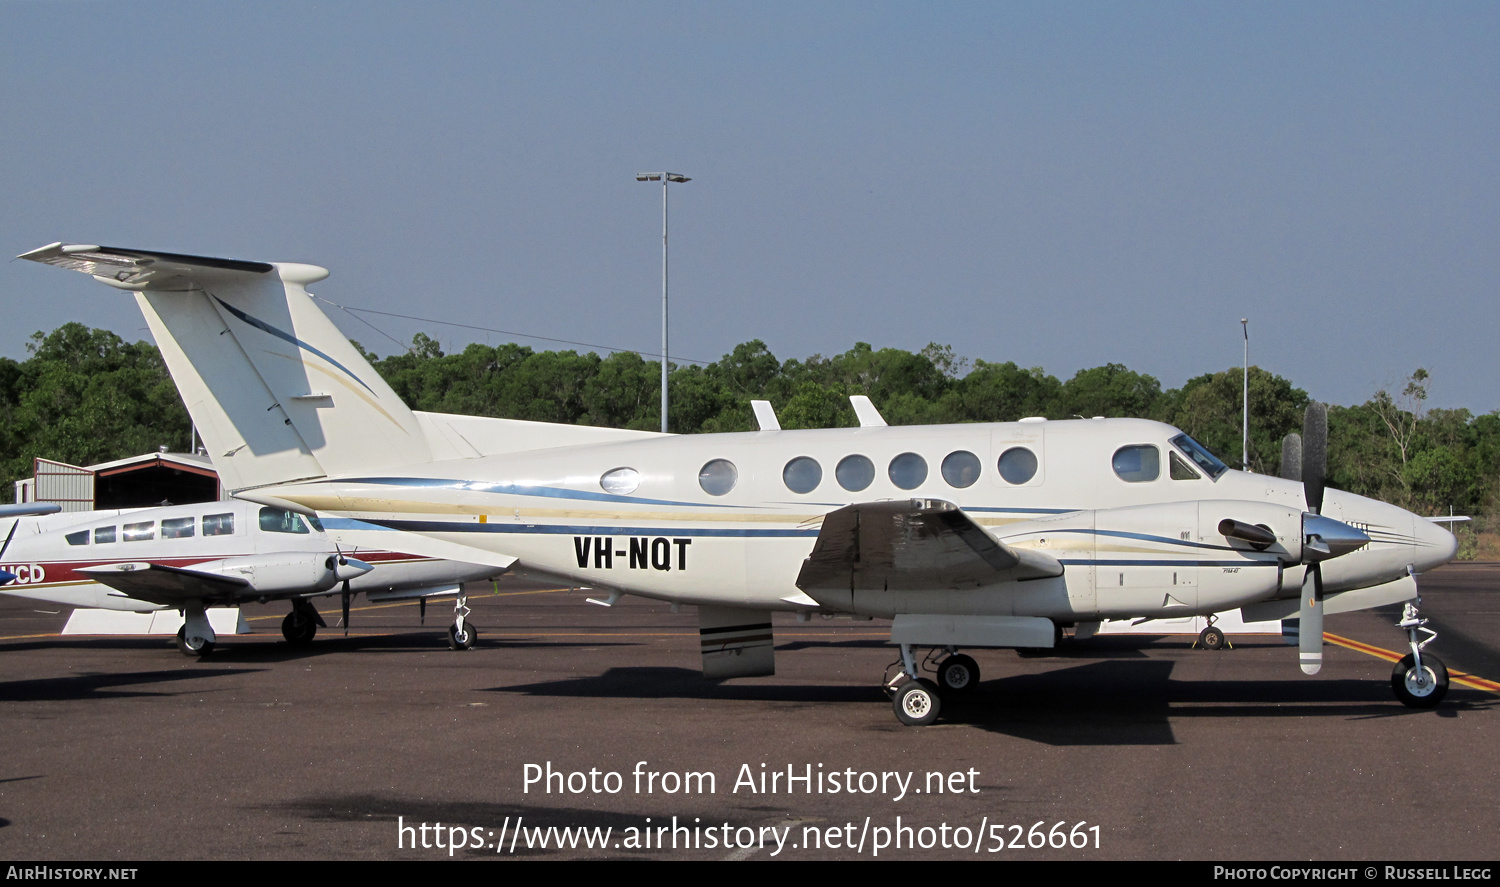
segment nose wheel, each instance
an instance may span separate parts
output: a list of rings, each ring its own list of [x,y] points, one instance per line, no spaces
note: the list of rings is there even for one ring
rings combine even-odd
[[[1404,605],[1402,620],[1396,626],[1406,631],[1411,652],[1400,660],[1393,669],[1391,681],[1394,694],[1404,705],[1415,708],[1432,708],[1437,706],[1445,696],[1449,685],[1449,675],[1443,662],[1433,654],[1423,652],[1425,647],[1438,636],[1436,632],[1425,627],[1428,621],[1418,615],[1419,598]],[[1418,641],[1418,632],[1428,635],[1424,640]]]
[[[471,649],[477,639],[477,630],[466,618],[471,610],[466,606],[467,597],[461,590],[455,601],[455,620],[448,630],[448,638],[450,649],[454,651],[465,651]]]

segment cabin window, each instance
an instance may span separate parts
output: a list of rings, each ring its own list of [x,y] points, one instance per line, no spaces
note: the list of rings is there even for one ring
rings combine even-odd
[[[74,546],[87,545],[89,540],[89,530],[85,530],[68,534],[65,537],[68,544]]]
[[[1170,477],[1174,480],[1194,480],[1201,479],[1201,476],[1176,453],[1170,453],[1169,466]]]
[[[1160,475],[1160,461],[1159,450],[1154,445],[1130,445],[1118,449],[1113,456],[1112,467],[1117,476],[1124,481],[1134,483],[1156,481]]]
[[[234,533],[234,514],[230,513],[205,515],[202,519],[202,536],[230,535]]]
[[[905,490],[911,490],[921,485],[926,479],[928,472],[927,464],[920,455],[908,452],[897,456],[889,463],[888,472],[891,481],[899,488]]]
[[[837,464],[835,473],[839,484],[846,490],[852,492],[859,492],[869,487],[875,477],[875,470],[872,460],[862,455],[848,455]]]
[[[124,542],[137,541],[147,541],[153,539],[155,535],[155,521],[123,525],[122,537]]]
[[[1013,447],[1003,452],[998,461],[997,468],[1002,478],[1007,482],[1014,485],[1022,485],[1033,479],[1038,469],[1038,461],[1036,455],[1026,447]]]
[[[956,488],[966,488],[976,483],[981,471],[981,463],[977,456],[967,451],[956,451],[946,456],[941,465],[941,472],[943,477],[948,484]]]
[[[703,490],[711,495],[718,496],[725,495],[733,489],[737,481],[737,467],[731,462],[724,459],[715,459],[705,464],[700,470],[698,478],[700,486]]]
[[[195,535],[195,517],[164,519],[161,524],[163,538],[189,538]]]
[[[116,540],[116,527],[112,526],[95,528],[94,533],[94,544],[114,543]]]
[[[803,494],[813,491],[821,483],[822,471],[820,464],[811,457],[801,456],[793,459],[787,463],[783,471],[783,480],[788,489],[796,493]]]
[[[634,492],[638,488],[640,481],[640,473],[633,468],[623,467],[608,471],[600,478],[600,485],[608,493],[619,495],[627,495]]]
[[[267,506],[260,509],[259,516],[259,526],[262,531],[274,533],[303,534],[311,533],[307,525],[298,514],[282,509]]]

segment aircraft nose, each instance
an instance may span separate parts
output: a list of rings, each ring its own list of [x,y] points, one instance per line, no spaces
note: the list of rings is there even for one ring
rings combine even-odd
[[[1419,573],[1450,562],[1456,555],[1458,542],[1455,535],[1441,525],[1417,516],[1414,521],[1414,562]]]

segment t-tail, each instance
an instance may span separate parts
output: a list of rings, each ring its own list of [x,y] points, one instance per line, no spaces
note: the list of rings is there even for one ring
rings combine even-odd
[[[325,268],[306,264],[252,262],[91,245],[55,243],[19,257],[84,272],[111,286],[133,292],[226,488],[235,492],[271,484],[367,472],[385,467],[430,462],[434,456],[419,420],[312,300],[305,287],[329,276]]]

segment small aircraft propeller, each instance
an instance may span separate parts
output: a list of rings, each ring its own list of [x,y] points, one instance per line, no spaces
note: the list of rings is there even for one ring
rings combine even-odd
[[[1299,602],[1298,646],[1300,667],[1305,674],[1312,675],[1319,672],[1322,664],[1323,622],[1324,611],[1321,560],[1336,555],[1323,541],[1323,536],[1309,531],[1322,529],[1327,533],[1333,528],[1323,526],[1329,521],[1321,516],[1325,487],[1327,440],[1327,411],[1322,403],[1310,402],[1305,413],[1303,435],[1297,447],[1308,514],[1303,517],[1303,561],[1306,566]],[[1282,462],[1286,462],[1287,448],[1284,443]]]
[[[347,579],[342,582],[342,590],[341,594],[342,602],[342,616],[344,632],[344,636],[347,637],[349,628],[350,600],[351,600],[350,583]]]

